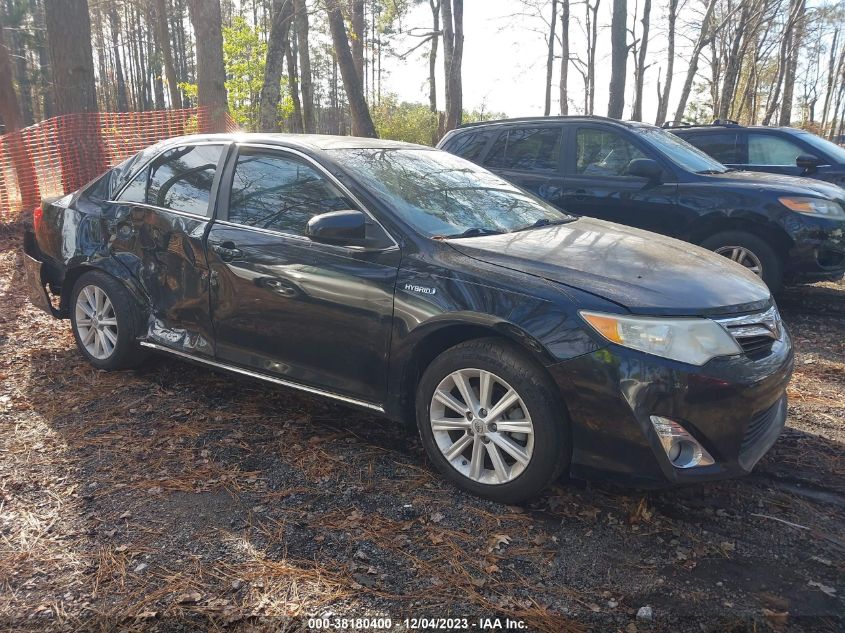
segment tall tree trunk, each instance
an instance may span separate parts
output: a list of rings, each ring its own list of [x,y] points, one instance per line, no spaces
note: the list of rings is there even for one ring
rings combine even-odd
[[[171,107],[175,109],[182,109],[182,104],[181,94],[178,85],[178,80],[176,71],[168,26],[168,5],[167,0],[156,0],[156,26],[161,53],[165,76],[167,81],[168,91]]]
[[[350,0],[351,8],[351,17],[350,21],[351,29],[351,51],[356,70],[359,77],[364,77],[364,42],[366,23],[365,23],[364,0]]]
[[[304,129],[305,133],[316,133],[316,123],[313,84],[308,36],[309,27],[307,11],[305,0],[294,0],[296,33],[297,33],[297,43],[299,55]]]
[[[749,35],[749,22],[753,6],[749,1],[743,5],[738,24],[734,31],[723,79],[719,99],[719,105],[716,115],[719,119],[728,119],[732,112],[735,94],[742,61],[740,51],[743,39]]]
[[[708,0],[704,17],[701,23],[701,30],[692,51],[685,81],[673,121],[676,126],[682,121],[683,117],[695,77],[697,73],[699,60],[701,53],[710,40],[714,28],[712,23],[716,0]]]
[[[62,125],[59,131],[59,151],[64,193],[70,193],[104,170],[99,121],[96,116],[97,108],[90,22],[87,0],[51,0],[45,4],[47,36],[53,77],[55,105],[58,114],[93,113],[88,117],[82,117],[66,126]]]
[[[561,15],[561,63],[559,85],[560,115],[568,115],[568,92],[569,42],[570,0],[559,0],[562,8]]]
[[[835,82],[836,71],[838,67],[836,62],[838,52],[839,40],[842,30],[841,26],[835,30],[833,38],[830,46],[826,87],[822,111],[822,128],[824,129],[828,122],[829,110]],[[843,54],[845,54],[845,47],[843,47]]]
[[[352,116],[353,135],[377,138],[376,130],[370,114],[364,94],[362,78],[357,73],[351,51],[342,13],[337,0],[326,0],[329,26],[336,56]]]
[[[52,98],[52,84],[46,40],[46,28],[43,4],[40,0],[30,0],[30,11],[33,16],[34,38],[38,67],[38,96],[40,103],[41,120],[53,117],[54,109]]]
[[[806,0],[797,0],[795,19],[791,20],[792,26],[789,47],[789,55],[784,76],[783,96],[779,121],[780,126],[789,126],[791,122],[795,78],[804,31],[804,17],[806,5]]]
[[[459,126],[462,120],[462,73],[463,35],[463,0],[441,0],[441,9],[443,28],[445,75],[446,112],[445,131],[451,130]]]
[[[590,35],[590,41],[588,45],[588,57],[587,80],[588,88],[586,99],[587,101],[586,114],[591,115],[594,113],[595,105],[595,74],[597,51],[598,17],[597,17],[600,4],[600,0],[595,0],[595,4],[591,6],[588,0],[585,3]]]
[[[7,25],[13,27],[8,29],[9,33],[9,47],[12,52],[13,73],[17,85],[22,126],[30,126],[34,123],[30,74],[27,61],[27,48],[24,33],[26,16],[21,7],[11,2],[7,8],[7,19],[11,18],[14,23]]]
[[[548,41],[547,66],[546,73],[544,111],[544,116],[549,116],[551,109],[551,101],[552,83],[554,60],[554,45],[556,34],[557,4],[557,0],[552,0],[551,11],[551,17]]]
[[[644,0],[643,13],[641,21],[642,27],[642,32],[641,39],[637,55],[635,73],[635,94],[632,115],[633,120],[642,122],[643,92],[646,56],[647,52],[650,22],[651,0]]]
[[[429,109],[433,116],[432,133],[432,145],[436,145],[439,140],[442,136],[439,123],[440,118],[438,114],[436,84],[436,64],[439,40],[441,36],[440,33],[440,0],[428,0],[432,15],[432,28],[431,45],[429,55]]]
[[[40,203],[40,195],[36,173],[30,152],[19,130],[22,126],[23,120],[13,81],[13,70],[9,54],[4,41],[2,24],[0,24],[0,117],[5,125],[6,141],[11,158],[21,196],[21,203],[24,210],[34,209]]]
[[[87,0],[49,0],[46,4],[46,23],[51,65],[53,72],[53,80],[56,109],[58,114],[97,111],[90,21]]]
[[[627,22],[627,0],[613,0],[613,7],[611,25],[611,74],[609,90],[608,117],[622,119],[624,108],[627,59],[628,55],[627,34],[626,26]]]
[[[663,124],[666,119],[674,71],[675,43],[675,34],[678,5],[679,0],[669,0],[669,5],[667,41],[667,63],[665,84],[662,91],[659,92],[657,113],[655,124],[659,126]]]
[[[285,60],[285,48],[288,41],[290,23],[293,13],[292,0],[273,0],[271,26],[268,40],[263,82],[260,96],[258,130],[268,132],[279,132],[278,117],[278,108],[281,95],[280,89],[281,77],[283,73]]]
[[[293,105],[293,114],[290,120],[290,131],[296,133],[301,133],[303,130],[303,120],[301,103],[299,93],[299,87],[297,63],[297,54],[295,33],[292,35],[292,30],[288,29],[284,42],[285,56],[287,60],[288,72],[288,87],[291,97]]]
[[[228,109],[225,82],[225,70],[223,56],[222,26],[219,0],[189,0],[189,13],[196,37],[198,104],[201,108],[207,108],[208,121],[206,125],[209,131],[224,131],[226,127],[226,116]]]
[[[154,103],[155,109],[159,110],[165,108],[164,90],[162,60],[162,56],[160,53],[162,46],[159,40],[155,26],[157,21],[154,17],[153,7],[147,3],[144,8],[147,28],[148,42],[147,54],[150,61],[151,75],[151,80],[153,85]]]

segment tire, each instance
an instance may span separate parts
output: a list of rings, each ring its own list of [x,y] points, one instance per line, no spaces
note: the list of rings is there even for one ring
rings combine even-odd
[[[418,385],[416,395],[416,418],[422,442],[430,459],[441,474],[459,488],[478,496],[504,503],[518,503],[536,496],[568,468],[571,454],[569,424],[555,384],[546,376],[541,367],[516,346],[503,339],[485,338],[465,342],[443,352],[426,369]],[[489,410],[482,404],[480,384],[484,373],[489,377]],[[503,416],[497,411],[509,389],[517,394]],[[467,407],[459,383],[471,390],[471,417],[466,414]],[[450,460],[445,454],[451,447],[455,452]],[[501,458],[494,464],[494,452]],[[445,401],[450,401],[454,407],[446,406]],[[507,423],[509,430],[499,429]],[[435,399],[435,390],[442,394]],[[444,392],[452,398],[443,399]]]
[[[100,369],[109,370],[127,369],[138,366],[148,354],[137,343],[137,311],[131,297],[122,284],[112,277],[98,270],[82,274],[74,285],[71,296],[70,313],[72,329],[78,348],[89,363]],[[93,319],[85,317],[92,312],[96,313]],[[102,306],[101,311],[95,310],[94,305]]]
[[[753,234],[743,231],[724,231],[711,236],[701,242],[701,246],[735,260],[744,259],[738,263],[744,265],[760,276],[773,294],[779,291],[783,284],[783,263],[781,258],[772,246],[763,239]],[[748,263],[754,263],[754,257],[759,263],[760,272],[756,272]]]

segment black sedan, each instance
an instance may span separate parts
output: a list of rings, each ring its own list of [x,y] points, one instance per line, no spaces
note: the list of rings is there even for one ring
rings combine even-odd
[[[791,342],[767,287],[749,270],[701,248],[644,231],[568,215],[468,161],[438,150],[389,141],[297,135],[213,135],[177,138],[149,148],[77,192],[36,209],[25,236],[27,281],[32,301],[58,318],[69,318],[80,351],[95,367],[110,370],[135,366],[151,350],[331,398],[403,421],[415,421],[433,465],[462,489],[500,501],[515,502],[535,495],[562,473],[611,475],[652,484],[710,480],[747,473],[776,440],[786,419],[786,387],[793,364]]]

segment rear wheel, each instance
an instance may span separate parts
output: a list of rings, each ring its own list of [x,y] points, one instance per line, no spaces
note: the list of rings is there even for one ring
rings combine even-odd
[[[99,271],[84,273],[77,281],[72,291],[70,312],[72,328],[77,345],[88,361],[96,367],[107,370],[127,368],[137,366],[146,356],[136,341],[136,321],[132,300],[124,287],[115,279]]]
[[[707,238],[700,245],[742,265],[760,277],[767,285],[772,293],[779,291],[783,282],[783,264],[775,249],[763,239],[753,234],[743,231],[724,231]]]
[[[470,341],[451,348],[436,358],[426,370],[418,386],[416,404],[418,425],[423,443],[432,462],[443,475],[459,487],[474,494],[505,503],[519,502],[537,495],[566,469],[569,463],[568,428],[563,407],[556,395],[557,388],[531,359],[507,341],[490,338]]]

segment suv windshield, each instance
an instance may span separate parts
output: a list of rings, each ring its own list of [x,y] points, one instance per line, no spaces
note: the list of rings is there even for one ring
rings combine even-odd
[[[394,212],[412,227],[428,237],[467,237],[520,230],[573,220],[570,216],[471,162],[440,150],[418,149],[359,148],[329,150],[330,154],[376,196],[387,203]]]
[[[809,133],[801,133],[797,136],[808,144],[824,153],[829,157],[840,163],[845,163],[845,148],[844,148],[816,135]]]
[[[697,173],[723,173],[727,171],[726,167],[689,143],[675,135],[658,128],[640,127],[633,129],[644,140],[670,160],[683,169]]]

